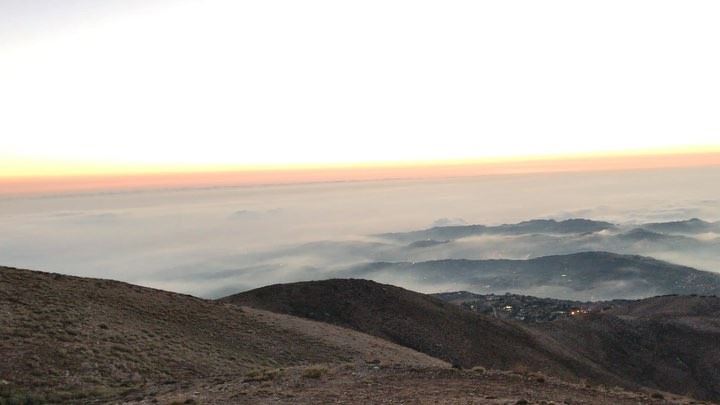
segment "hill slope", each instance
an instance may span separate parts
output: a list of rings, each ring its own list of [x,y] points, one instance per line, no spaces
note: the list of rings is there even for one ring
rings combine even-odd
[[[598,404],[689,403],[688,398],[604,388],[596,384],[607,379],[578,384],[520,370],[515,373],[491,370],[482,372],[453,370],[443,361],[366,334],[320,322],[117,282],[0,267],[0,403],[23,403],[43,397],[53,403],[201,403],[205,404],[272,403],[310,404],[336,402],[397,403],[424,400],[434,403],[523,403],[560,402],[569,399]],[[487,341],[479,344],[494,361],[523,357],[529,364],[574,376],[575,359],[550,351],[543,351],[548,339],[508,323],[478,322]],[[442,327],[453,328],[475,318],[472,314],[453,311],[447,304],[407,291],[409,305],[419,304],[424,311],[440,303],[441,312],[431,311],[429,316],[452,314]],[[386,321],[404,327],[409,325],[403,316],[419,316],[407,312],[400,299],[398,309],[376,314]]]
[[[662,389],[707,400],[720,400],[720,297],[664,296],[617,304],[607,311],[600,313],[591,313],[576,319],[534,324],[535,328],[563,344],[574,345],[579,353],[606,369],[644,386]]]
[[[581,355],[608,370],[645,386],[666,389],[699,398],[716,399],[720,398],[720,334],[720,298],[712,296],[664,296],[638,300],[620,300],[600,302],[580,302],[512,295],[479,295],[465,292],[435,294],[438,298],[451,302],[469,311],[489,314],[505,319],[521,320],[531,327],[565,345],[572,345]],[[571,310],[577,310],[572,316]]]
[[[113,281],[72,277],[32,271],[0,267],[0,380],[17,390],[46,396],[54,401],[80,400],[89,401],[94,398],[126,398],[134,393],[220,375],[233,375],[238,379],[253,369],[308,365],[316,363],[334,364],[379,360],[416,367],[447,367],[446,363],[380,339],[350,330],[307,320],[238,307],[188,296]]]
[[[220,301],[319,320],[347,327],[386,339],[467,368],[478,365],[500,369],[527,368],[565,377],[589,377],[619,384],[612,376],[577,357],[565,347],[534,333],[520,325],[474,314],[430,296],[395,287],[364,280],[333,279],[322,281],[273,285],[226,297]]]
[[[666,390],[703,399],[720,400],[720,344],[719,299],[714,297],[667,297],[631,302],[618,301],[607,312],[602,305],[598,311],[564,320],[522,325],[476,314],[432,297],[391,286],[363,280],[327,280],[270,286],[227,297],[223,301],[331,322],[381,337],[466,367],[477,365],[502,369],[521,367],[542,371],[551,375],[584,377],[597,383],[630,386],[642,386]]]

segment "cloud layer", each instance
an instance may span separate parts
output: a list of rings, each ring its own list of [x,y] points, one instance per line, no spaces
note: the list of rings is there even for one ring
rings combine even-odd
[[[215,296],[271,283],[327,278],[357,264],[381,261],[420,261],[455,258],[479,259],[496,258],[524,258],[589,250],[643,254],[703,269],[720,271],[718,231],[708,230],[693,235],[673,235],[659,239],[633,232],[639,224],[699,217],[712,222],[720,219],[720,202],[715,191],[720,175],[720,168],[623,172],[516,175],[425,181],[392,181],[190,190],[159,190],[146,192],[0,199],[0,264],[86,276],[109,278],[204,296]],[[513,223],[535,218],[565,218],[585,217],[620,224],[618,229],[587,234],[554,235],[541,233],[480,235],[448,241],[399,241],[369,235],[417,230],[439,225]],[[400,279],[388,280],[407,287],[438,291],[462,287],[453,285],[416,286]]]

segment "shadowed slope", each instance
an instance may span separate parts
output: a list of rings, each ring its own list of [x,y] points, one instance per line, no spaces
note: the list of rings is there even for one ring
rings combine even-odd
[[[500,369],[522,369],[539,370],[552,375],[587,378],[595,383],[632,387],[643,386],[691,395],[704,399],[720,400],[720,367],[720,322],[717,316],[720,305],[715,297],[662,297],[637,301],[618,301],[611,310],[572,317],[568,320],[525,324],[483,316],[429,296],[395,287],[364,280],[335,279],[322,281],[274,285],[227,297],[223,301],[330,322],[375,335],[466,367],[477,365]]]
[[[577,358],[565,348],[521,326],[496,319],[476,315],[432,297],[393,286],[381,284],[365,280],[336,279],[321,281],[274,285],[223,298],[221,301],[329,322],[377,336],[468,368],[477,365],[499,369],[528,368],[568,377],[584,376],[600,378],[618,383],[612,376]]]
[[[664,296],[623,303],[603,313],[586,315],[574,320],[535,324],[535,328],[564,344],[575,345],[577,352],[606,369],[644,386],[661,389],[706,400],[720,401],[720,298],[714,297],[680,296]]]
[[[454,292],[434,295],[466,310],[478,313],[489,313],[502,318],[517,320],[566,346],[571,347],[580,355],[610,372],[641,385],[705,399],[720,400],[720,302],[720,298],[712,296],[663,296],[634,301],[622,300],[599,302],[577,302],[506,294],[485,296],[464,292]]]

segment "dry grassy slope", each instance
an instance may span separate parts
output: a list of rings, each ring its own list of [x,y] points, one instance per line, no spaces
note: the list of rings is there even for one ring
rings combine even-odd
[[[375,364],[414,367],[429,367],[450,368],[450,364],[444,361],[411,349],[374,336],[330,324],[297,317],[280,314],[248,307],[242,307],[243,311],[255,319],[268,325],[291,332],[295,332],[305,336],[342,349],[344,353],[352,354],[352,360],[361,360],[360,364]]]
[[[618,388],[585,383],[575,384],[530,373],[522,374],[490,370],[486,371],[428,368],[390,367],[366,365],[355,365],[354,367],[340,366],[327,368],[318,378],[307,378],[305,371],[292,368],[283,370],[270,380],[247,382],[237,381],[200,381],[188,387],[157,395],[156,399],[163,403],[183,403],[189,399],[205,405],[252,404],[454,404],[460,405],[477,404],[487,405],[530,404],[598,404],[602,405],[675,404],[698,404],[690,399],[660,392],[629,392]],[[140,403],[150,404],[147,400]]]
[[[244,375],[249,369],[375,359],[402,364],[443,367],[441,361],[357,332],[309,321],[240,308],[236,306],[114,281],[82,278],[32,271],[0,267],[0,381],[0,388],[6,392],[12,387],[28,392],[42,392],[56,400],[122,397],[136,391],[146,392],[152,386],[220,375]]]
[[[393,286],[362,280],[337,279],[333,280],[276,285],[265,287],[224,298],[221,302],[229,302],[322,321],[348,327],[371,334],[468,368],[477,365],[497,369],[528,368],[567,378],[584,377],[614,385],[628,383],[597,367],[572,351],[574,344],[566,346],[520,325],[474,314],[432,297]]]

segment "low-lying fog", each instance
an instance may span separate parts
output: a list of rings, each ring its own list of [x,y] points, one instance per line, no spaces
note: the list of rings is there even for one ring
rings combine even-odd
[[[720,220],[720,168],[591,173],[510,175],[425,181],[389,181],[111,193],[44,197],[0,197],[0,265],[112,279],[207,297],[214,297],[272,283],[328,278],[358,264],[379,261],[422,261],[438,259],[526,258],[591,250],[641,254],[710,271],[720,271],[720,238],[714,230],[664,238],[627,238],[637,224],[699,218],[710,222]],[[476,235],[453,240],[421,241],[415,244],[372,235],[390,232],[403,232],[444,225],[467,224],[499,225],[538,218],[587,218],[620,224],[618,229],[587,234],[554,235],[541,233]],[[424,284],[386,274],[378,281],[388,281],[428,293],[463,288],[462,284]]]

